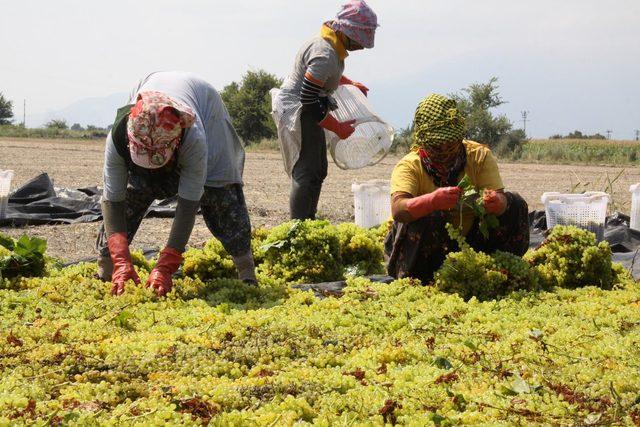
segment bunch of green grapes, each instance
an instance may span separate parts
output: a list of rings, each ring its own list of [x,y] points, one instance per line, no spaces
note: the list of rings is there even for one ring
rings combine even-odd
[[[337,230],[327,221],[321,220],[310,220],[300,221],[294,220],[275,227],[271,229],[261,248],[263,261],[258,270],[270,277],[281,279],[287,282],[299,283],[303,282],[312,283],[338,280],[342,278],[342,261],[340,251],[340,241]]]
[[[515,291],[534,291],[540,289],[540,280],[537,272],[528,265],[522,258],[507,252],[498,251],[490,255],[474,250],[466,241],[458,229],[448,224],[447,229],[451,238],[457,241],[462,251],[449,253],[440,269],[435,273],[435,283],[437,288],[445,292],[456,293],[466,300],[475,297],[480,300],[488,300],[503,296]]]
[[[614,270],[612,266],[610,245],[606,242],[597,243],[594,233],[572,226],[556,226],[537,250],[530,251],[525,255],[525,259],[538,270],[546,286],[551,287],[555,286],[572,289],[587,286],[595,286],[605,289],[610,289],[622,279]]]
[[[146,258],[141,250],[131,250],[131,258],[133,265],[148,272],[152,270],[155,264],[155,260],[149,260]]]
[[[264,251],[260,250],[269,234],[269,230],[265,228],[260,227],[253,230],[252,233],[251,244],[251,248],[254,259],[255,265],[257,266],[263,262],[264,258]]]
[[[340,242],[340,249],[343,264],[346,270],[351,272],[356,275],[362,275],[379,274],[384,271],[383,260],[383,247],[378,238],[375,229],[367,230],[352,223],[343,223],[336,226]]]
[[[183,255],[184,261],[182,268],[183,274],[188,277],[198,278],[203,281],[205,281],[222,278],[235,278],[237,274],[234,262],[230,255],[225,250],[220,241],[212,237],[205,245],[202,249],[189,248]]]

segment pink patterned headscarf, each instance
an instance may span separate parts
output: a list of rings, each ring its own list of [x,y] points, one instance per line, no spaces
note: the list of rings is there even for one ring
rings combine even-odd
[[[127,131],[129,139],[129,148],[132,161],[139,166],[149,169],[157,169],[167,164],[171,158],[181,139],[183,129],[191,127],[195,120],[195,116],[191,108],[160,92],[152,91],[147,91],[139,93],[136,104],[131,110],[127,126]]]
[[[376,14],[364,0],[350,0],[343,5],[341,11],[337,14],[336,18],[324,23],[335,31],[339,31],[366,48],[373,48],[376,28],[378,27]]]

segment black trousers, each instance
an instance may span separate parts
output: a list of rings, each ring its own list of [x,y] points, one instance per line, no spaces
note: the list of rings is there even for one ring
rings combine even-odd
[[[302,111],[301,120],[302,140],[300,156],[292,171],[292,185],[290,195],[290,213],[291,219],[315,219],[319,199],[323,182],[327,175],[328,164],[327,159],[327,148],[324,130],[318,124],[311,114]]]

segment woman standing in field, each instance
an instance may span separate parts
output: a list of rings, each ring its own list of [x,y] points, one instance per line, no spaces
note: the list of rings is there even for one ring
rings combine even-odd
[[[392,211],[394,220],[392,228],[385,242],[385,253],[388,260],[388,273],[395,278],[412,277],[420,279],[425,283],[431,280],[435,271],[441,266],[447,254],[457,249],[457,244],[449,238],[445,225],[450,222],[456,227],[461,226],[468,243],[477,250],[491,253],[500,250],[523,256],[528,248],[529,241],[528,208],[525,200],[515,193],[503,192],[504,187],[496,160],[487,146],[463,139],[465,130],[464,123],[454,100],[434,94],[424,99],[418,106],[414,121],[414,147],[394,168],[391,180]],[[487,239],[480,231],[479,224],[471,208],[465,208],[460,216],[459,206],[462,190],[457,185],[466,175],[476,189],[484,190],[482,203],[487,213],[497,216],[499,225],[490,231]]]
[[[140,81],[131,94],[130,104],[118,110],[117,117],[106,142],[102,207],[104,222],[97,239],[99,275],[104,281],[113,281],[112,294],[123,294],[126,281],[140,282],[131,262],[129,246],[150,204],[156,199],[163,199],[178,195],[176,212],[166,247],[161,252],[157,263],[150,275],[146,285],[154,288],[158,295],[164,295],[172,289],[172,274],[176,272],[182,261],[182,255],[193,228],[199,205],[208,228],[232,256],[241,280],[255,282],[254,263],[250,246],[251,228],[242,188],[242,175],[245,157],[243,147],[233,127],[228,113],[217,91],[209,84],[193,74],[182,72],[156,72]]]
[[[342,8],[335,19],[325,22],[319,35],[306,42],[298,52],[293,70],[273,100],[276,111],[280,110],[281,117],[277,125],[279,138],[282,148],[285,170],[292,179],[290,198],[290,214],[292,219],[311,219],[315,218],[323,181],[327,174],[327,150],[324,129],[334,132],[342,139],[348,138],[354,131],[354,121],[340,122],[330,113],[334,106],[330,95],[340,84],[351,84],[356,86],[366,95],[369,89],[362,84],[352,81],[343,75],[344,61],[349,52],[373,47],[377,21],[377,16],[364,0],[349,0]]]

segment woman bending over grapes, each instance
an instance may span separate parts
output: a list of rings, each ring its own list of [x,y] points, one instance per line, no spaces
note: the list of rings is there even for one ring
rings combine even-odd
[[[148,208],[154,200],[167,198],[177,195],[177,208],[166,246],[160,253],[157,264],[149,276],[147,283],[159,295],[164,295],[172,289],[172,274],[176,272],[182,261],[182,255],[193,228],[197,211],[201,208],[204,220],[209,229],[232,256],[241,280],[255,282],[254,262],[250,248],[251,227],[242,187],[242,175],[244,164],[244,149],[231,123],[230,117],[217,91],[201,78],[186,72],[156,72],[140,81],[131,94],[128,105],[118,110],[116,120],[106,140],[102,208],[104,220],[97,240],[99,275],[102,279],[113,283],[112,294],[123,294],[126,281],[140,282],[132,264],[129,246]]]
[[[454,100],[433,93],[420,103],[415,114],[414,145],[411,152],[398,162],[392,174],[391,182],[392,212],[394,221],[385,243],[385,254],[388,261],[388,273],[395,278],[414,277],[426,283],[432,280],[434,272],[441,266],[447,253],[457,250],[457,243],[451,240],[445,226],[448,222],[459,229],[474,249],[490,253],[500,250],[523,256],[529,244],[528,207],[526,201],[516,193],[504,192],[496,160],[487,146],[463,139],[465,130],[464,122]],[[488,221],[481,223],[473,208],[476,203],[476,211],[483,210],[497,218],[492,228],[487,228]],[[469,193],[475,193],[474,189],[463,190],[458,184],[462,182],[478,191],[481,200],[467,201]]]

